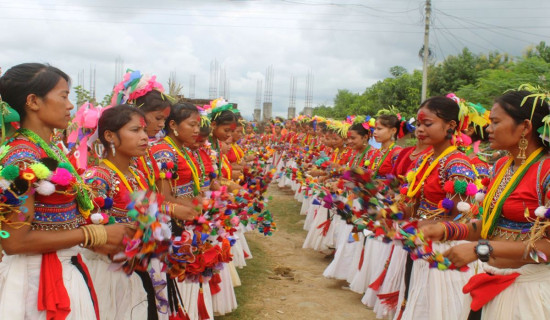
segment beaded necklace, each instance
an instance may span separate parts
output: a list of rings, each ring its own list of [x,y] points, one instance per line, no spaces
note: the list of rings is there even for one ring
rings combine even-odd
[[[501,213],[505,201],[515,189],[532,164],[536,163],[543,155],[543,148],[541,147],[534,151],[522,165],[515,171],[510,180],[493,205],[492,201],[495,197],[498,190],[503,180],[506,173],[513,163],[513,159],[511,156],[501,169],[484,199],[483,204],[483,212],[484,214],[481,235],[484,240],[492,232]]]
[[[201,171],[201,181],[205,182],[206,180],[206,172],[203,160],[200,154],[200,150],[196,150],[198,151],[194,152],[196,158],[199,164]]]
[[[76,179],[78,181],[76,187],[77,189],[76,200],[79,206],[79,210],[84,218],[88,218],[93,207],[93,203],[90,198],[89,194],[84,189],[84,182],[81,176],[79,175],[65,155],[57,146],[53,145],[51,146],[47,143],[39,136],[31,130],[24,128],[18,130],[15,136],[19,134],[24,136],[44,150],[45,153],[51,158],[56,159],[59,163],[63,162],[68,163],[66,167]],[[54,151],[55,148],[58,152]]]
[[[184,159],[187,165],[190,169],[192,173],[192,177],[194,182],[193,189],[194,195],[196,196],[199,194],[200,190],[200,182],[199,178],[198,171],[194,163],[190,157],[186,148],[184,148],[183,152],[169,136],[167,136],[163,139],[178,153],[178,155]]]
[[[368,150],[370,150],[370,145],[367,145],[367,146],[364,151],[360,154],[359,153],[355,155],[354,160],[352,162],[352,167],[358,166],[356,165],[361,161],[359,160],[363,160],[365,155]]]
[[[391,152],[395,146],[395,142],[393,142],[389,147],[387,151],[384,154],[379,161],[376,161],[372,164],[371,169],[375,169],[374,174],[373,172],[373,177],[376,177],[381,166],[384,162],[387,157]]]
[[[107,167],[116,173],[119,178],[123,183],[126,187],[129,192],[132,193],[134,192],[133,188],[130,185],[128,180],[124,174],[110,161],[106,159],[102,159],[104,160],[101,160]],[[147,189],[141,182],[139,178],[132,168],[130,167],[129,166],[129,170],[142,190],[147,190]]]
[[[218,152],[217,153],[217,157],[216,161],[218,166],[218,177],[221,177],[222,175],[222,169],[223,161],[221,153],[221,149],[220,147],[219,140],[216,138],[212,137],[211,145],[215,146],[214,147],[214,151]]]
[[[139,158],[139,159],[145,172],[144,173],[146,176],[148,183],[150,189],[155,190],[156,190],[156,188],[155,179],[154,174],[150,173],[154,171],[149,162],[145,160],[145,156],[143,156]]]
[[[424,159],[416,171],[415,171],[409,184],[409,188],[407,192],[407,197],[412,198],[416,195],[421,188],[424,182],[434,169],[439,163],[441,159],[457,149],[456,146],[450,146],[444,150],[430,165],[424,173],[420,180],[416,185],[417,174],[423,169],[427,162],[433,155],[433,151],[429,152]]]

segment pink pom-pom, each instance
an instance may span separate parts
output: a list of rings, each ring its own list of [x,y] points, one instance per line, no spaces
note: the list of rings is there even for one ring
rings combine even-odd
[[[476,194],[478,190],[476,185],[472,183],[468,183],[465,194],[468,196],[474,196]]]
[[[169,171],[168,170],[165,174],[166,179],[171,179],[172,177],[172,173]]]
[[[447,193],[454,193],[454,182],[452,180],[448,180],[444,185],[444,191]]]
[[[105,213],[101,213],[102,217],[102,224],[107,224],[109,221],[109,216]]]
[[[202,215],[198,217],[198,220],[197,218],[198,223],[203,224],[207,223],[207,222],[206,218]]]
[[[238,226],[240,222],[240,220],[238,216],[234,216],[231,220],[231,224],[234,226]]]
[[[57,168],[52,176],[50,180],[55,184],[62,186],[66,186],[70,184],[73,180],[74,178],[70,172],[66,169],[62,168]]]

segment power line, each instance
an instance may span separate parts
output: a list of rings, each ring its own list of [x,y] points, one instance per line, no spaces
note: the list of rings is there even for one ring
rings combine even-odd
[[[413,34],[422,33],[421,31],[387,30],[382,30],[378,29],[374,30],[360,29],[348,29],[330,28],[298,27],[274,26],[275,27],[267,26],[232,25],[224,24],[207,24],[187,23],[165,22],[144,22],[122,21],[93,20],[71,19],[63,19],[55,18],[57,19],[39,18],[19,18],[3,17],[2,20],[21,20],[36,21],[59,22],[68,22],[91,23],[123,24],[144,25],[162,25],[181,26],[204,27],[223,27],[234,28],[257,29],[271,29],[300,30],[327,31],[340,31],[357,32],[380,33],[402,33]]]

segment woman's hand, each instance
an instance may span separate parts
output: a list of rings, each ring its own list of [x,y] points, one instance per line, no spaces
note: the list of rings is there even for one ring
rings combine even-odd
[[[175,205],[174,209],[174,213],[173,211],[172,217],[173,217],[177,219],[187,221],[192,220],[200,214],[200,212],[196,210],[195,210],[194,206]]]
[[[421,230],[426,240],[438,241],[442,241],[444,237],[445,230],[445,226],[443,224],[439,223],[435,223],[431,224],[427,224],[420,227],[420,232]]]
[[[443,255],[446,257],[458,268],[462,267],[478,259],[477,255],[475,252],[475,248],[478,243],[472,242],[462,244],[452,247],[446,251]]]

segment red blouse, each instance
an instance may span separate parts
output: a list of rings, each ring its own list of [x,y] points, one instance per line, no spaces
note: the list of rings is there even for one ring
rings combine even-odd
[[[536,218],[534,212],[537,207],[544,205],[546,192],[548,191],[550,184],[550,159],[543,159],[533,164],[527,171],[515,189],[511,193],[506,200],[502,209],[501,216],[509,220],[520,222],[528,222],[524,216],[525,208],[529,209],[531,218]],[[496,162],[494,168],[494,175],[496,177],[509,157],[503,157]],[[494,179],[489,186],[491,189]]]

